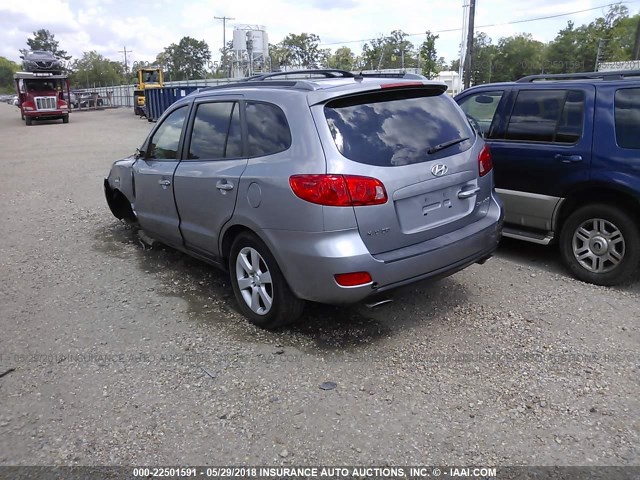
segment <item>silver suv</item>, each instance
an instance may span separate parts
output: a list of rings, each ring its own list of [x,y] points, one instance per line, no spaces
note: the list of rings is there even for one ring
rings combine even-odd
[[[489,258],[500,240],[503,210],[494,190],[490,150],[446,92],[446,85],[415,76],[373,77],[332,70],[269,74],[225,86],[205,88],[174,103],[164,113],[136,155],[114,163],[104,184],[107,201],[116,218],[137,221],[143,230],[163,243],[227,270],[241,311],[253,323],[267,329],[295,320],[302,312],[305,300],[334,304],[349,304],[396,287],[429,278],[447,275]]]

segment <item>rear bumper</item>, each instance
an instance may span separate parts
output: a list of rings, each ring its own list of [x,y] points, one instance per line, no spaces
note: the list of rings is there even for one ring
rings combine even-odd
[[[491,205],[486,216],[479,221],[453,232],[417,245],[375,256],[369,253],[357,230],[311,233],[271,230],[262,231],[266,241],[277,260],[294,293],[302,299],[332,304],[343,304],[357,302],[371,295],[428,278],[440,278],[454,273],[474,263],[487,259],[497,247],[500,240],[504,215],[500,202],[493,195]],[[334,278],[335,274],[360,271],[369,272],[373,280],[371,284],[354,287],[343,287],[337,284]]]

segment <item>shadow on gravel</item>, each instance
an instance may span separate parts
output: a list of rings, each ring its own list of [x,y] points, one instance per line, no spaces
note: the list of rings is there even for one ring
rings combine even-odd
[[[524,265],[539,268],[544,271],[555,273],[570,278],[574,278],[563,264],[558,246],[554,244],[546,246],[504,237],[500,240],[500,245],[495,255],[504,258],[520,265]],[[631,282],[613,287],[612,288],[630,293],[640,293],[640,270]]]
[[[309,353],[318,353],[336,351],[346,352],[358,350],[392,337],[396,332],[422,326],[427,323],[439,321],[444,312],[466,302],[469,296],[464,286],[450,277],[434,282],[426,281],[398,289],[367,301],[390,299],[394,302],[371,309],[363,303],[346,307],[338,307],[314,303],[308,303],[302,316],[298,322],[275,331],[266,331],[249,324],[237,309],[234,294],[228,279],[228,274],[169,247],[156,243],[151,248],[142,242],[138,236],[138,229],[123,223],[115,223],[96,231],[94,248],[108,256],[135,261],[143,272],[154,278],[149,281],[149,288],[164,296],[177,297],[188,302],[188,318],[209,327],[214,323],[223,328],[239,340],[254,343],[294,347]]]
[[[537,267],[543,270],[563,275],[569,276],[568,272],[563,266],[559,250],[557,245],[550,245],[546,246],[524,241],[503,237],[500,242],[496,255],[522,265]]]

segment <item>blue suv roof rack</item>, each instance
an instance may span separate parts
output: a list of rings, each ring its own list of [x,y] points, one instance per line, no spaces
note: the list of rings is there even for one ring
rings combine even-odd
[[[603,80],[619,80],[631,77],[640,77],[640,70],[627,70],[623,71],[597,72],[585,72],[561,74],[542,74],[526,76],[516,81],[516,83],[530,83],[535,81],[556,80],[578,80],[582,79]]]

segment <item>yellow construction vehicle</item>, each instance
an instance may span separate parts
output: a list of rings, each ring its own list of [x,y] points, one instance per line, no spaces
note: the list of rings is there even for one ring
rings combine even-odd
[[[137,80],[138,82],[134,91],[134,114],[139,115],[145,115],[145,89],[155,88],[159,88],[163,87],[163,73],[161,67],[146,67],[138,69]]]

